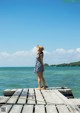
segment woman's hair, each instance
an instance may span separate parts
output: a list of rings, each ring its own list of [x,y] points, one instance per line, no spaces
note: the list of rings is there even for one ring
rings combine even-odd
[[[43,46],[37,46],[38,55],[38,59],[41,60],[43,58],[44,54],[43,52],[44,48]]]
[[[37,46],[37,51],[41,51],[41,53],[44,49],[44,47],[42,46]]]

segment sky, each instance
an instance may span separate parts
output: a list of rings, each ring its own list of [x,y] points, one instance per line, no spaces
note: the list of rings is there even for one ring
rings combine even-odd
[[[11,66],[34,66],[37,52],[36,51],[36,47],[37,45],[41,45],[45,47],[44,54],[44,63],[53,64],[67,63],[71,62],[80,61],[80,0],[0,0],[0,67]]]

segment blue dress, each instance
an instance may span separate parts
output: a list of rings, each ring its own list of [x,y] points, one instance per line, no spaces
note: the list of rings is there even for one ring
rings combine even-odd
[[[39,72],[43,72],[43,66],[41,62],[40,63],[39,58],[36,58],[36,64],[34,70],[34,71],[37,75]]]

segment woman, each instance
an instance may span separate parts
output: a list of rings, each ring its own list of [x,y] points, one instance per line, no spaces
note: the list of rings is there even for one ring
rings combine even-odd
[[[35,68],[35,72],[38,76],[38,89],[46,89],[45,81],[43,75],[44,70],[43,59],[44,54],[43,53],[44,47],[40,46],[37,47],[38,54],[37,55]],[[41,81],[43,84],[43,86],[41,86]]]

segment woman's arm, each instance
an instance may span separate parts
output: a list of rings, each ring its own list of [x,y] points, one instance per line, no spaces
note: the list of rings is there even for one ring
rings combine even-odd
[[[44,68],[43,59],[43,55],[40,55],[40,61],[42,65],[43,69],[44,72]]]

